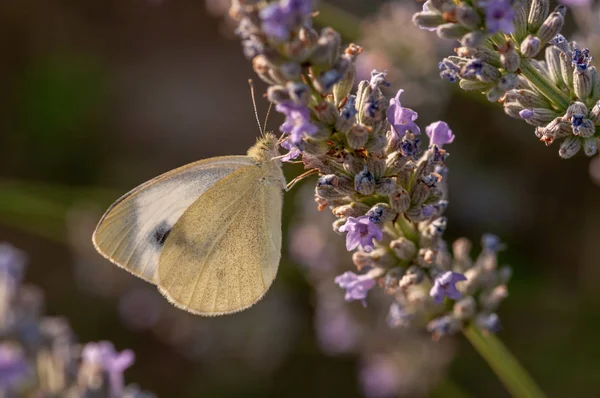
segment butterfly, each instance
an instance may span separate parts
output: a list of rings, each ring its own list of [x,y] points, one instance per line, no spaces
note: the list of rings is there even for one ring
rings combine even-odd
[[[227,156],[210,158],[186,165],[161,175],[135,188],[117,200],[106,212],[99,222],[92,239],[95,247],[107,259],[135,275],[157,286],[161,293],[175,306],[198,315],[211,316],[233,313],[250,307],[264,296],[275,278],[281,257],[282,235],[281,229],[282,197],[286,184],[278,154],[278,140],[273,134],[264,134],[245,156]]]

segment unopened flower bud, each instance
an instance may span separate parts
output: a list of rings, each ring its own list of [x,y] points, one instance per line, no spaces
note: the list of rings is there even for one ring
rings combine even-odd
[[[391,253],[386,249],[382,248],[378,248],[370,252],[369,254],[373,262],[374,266],[382,268],[389,268],[395,265],[397,261]]]
[[[429,11],[417,12],[419,13],[414,14],[412,19],[414,24],[419,27],[424,29],[428,29],[435,28],[445,23],[444,17],[440,13]]]
[[[353,262],[358,269],[359,270],[361,270],[366,267],[371,267],[374,265],[371,256],[367,253],[363,251],[360,250],[353,253],[352,258]]]
[[[364,147],[367,142],[369,138],[369,130],[365,126],[358,124],[354,124],[347,134],[347,139],[349,147],[353,149],[359,149]]]
[[[579,137],[575,136],[569,136],[562,142],[559,151],[559,156],[564,159],[568,159],[574,156],[581,149],[582,145],[582,141]]]
[[[461,45],[465,47],[474,48],[478,47],[482,44],[486,37],[482,32],[478,31],[472,31],[474,32],[465,33],[460,40]]]
[[[417,249],[414,243],[408,239],[404,237],[400,237],[390,243],[390,247],[394,252],[397,257],[401,260],[406,261],[413,259],[417,252]]]
[[[355,106],[356,104],[356,98],[353,94],[347,97],[346,102],[342,108],[336,122],[336,129],[343,133],[348,133],[354,124],[356,120],[356,115],[357,111]]]
[[[375,191],[377,194],[387,196],[392,194],[396,189],[396,182],[394,178],[388,177],[382,177],[377,181]]]
[[[270,85],[274,85],[278,83],[272,78],[270,73],[271,67],[270,63],[268,61],[266,56],[261,54],[257,56],[252,59],[252,63],[253,69],[261,79]]]
[[[475,300],[472,296],[468,296],[461,299],[455,303],[453,309],[453,313],[456,318],[460,320],[467,320],[471,319],[475,316],[476,310],[476,304]]]
[[[577,69],[574,70],[573,75],[573,81],[574,91],[578,98],[585,102],[590,95],[592,91],[592,73],[590,68],[587,68],[581,71]]]
[[[500,78],[498,81],[498,85],[497,86],[500,90],[505,91],[507,91],[516,88],[519,82],[518,76],[516,74],[512,73],[504,73]]]
[[[555,46],[547,46],[545,52],[545,57],[546,63],[550,76],[555,84],[563,84],[560,58],[561,50]]]
[[[522,89],[517,91],[518,95],[516,99],[523,107],[530,108],[548,108],[550,105],[546,99],[535,92],[531,90],[526,89]]]
[[[563,26],[564,22],[564,17],[566,13],[566,7],[563,5],[559,5],[548,17],[541,26],[536,35],[540,39],[542,43],[547,43],[559,33]]]
[[[566,53],[562,52],[559,55],[560,59],[561,71],[562,79],[567,86],[570,87],[573,85],[573,77],[574,69],[570,57]]]
[[[393,210],[399,213],[405,213],[409,208],[411,203],[411,199],[409,193],[405,189],[401,187],[397,187],[396,191],[390,195],[390,203]]]
[[[583,141],[583,149],[586,156],[590,157],[596,154],[598,149],[597,146],[597,140],[594,136],[586,138]]]
[[[528,19],[528,30],[531,32],[537,32],[540,27],[543,23],[547,17],[549,12],[550,4],[549,0],[532,0],[530,3]]]
[[[338,217],[359,217],[365,214],[369,210],[368,206],[362,203],[358,202],[350,202],[352,203],[340,206],[333,209],[333,214]]]
[[[324,28],[311,55],[310,60],[311,64],[327,68],[332,66],[336,61],[340,53],[341,37],[338,32],[331,28]]]
[[[533,108],[531,109],[526,109],[522,110],[519,114],[523,120],[532,125],[537,126],[544,126],[558,116],[553,110],[545,108]]]
[[[480,298],[480,302],[482,306],[488,311],[493,311],[497,309],[499,305],[508,295],[508,290],[506,286],[502,285],[495,287],[492,291],[487,294],[483,294]]]
[[[397,213],[393,211],[389,205],[385,203],[378,203],[372,207],[366,214],[369,218],[369,222],[370,221],[377,224],[386,222],[391,221],[396,217]]]
[[[425,273],[421,267],[416,266],[412,266],[408,268],[408,269],[400,280],[399,285],[401,288],[406,289],[407,287],[420,284],[425,279]],[[414,254],[410,257],[406,259],[409,260],[413,258]]]
[[[500,100],[505,93],[505,91],[500,89],[499,87],[495,87],[486,92],[486,97],[488,101],[492,102],[496,102]]]
[[[467,80],[463,79],[459,81],[459,85],[463,90],[468,91],[484,92],[492,88],[492,84],[491,83],[483,82],[475,80]]]
[[[465,28],[465,27],[455,23],[447,23],[438,26],[436,31],[438,36],[443,39],[448,39],[455,40],[459,39],[469,32],[469,29]]]
[[[335,220],[332,224],[333,231],[341,235],[345,233],[341,231],[340,232],[340,228],[346,224],[347,220],[346,218],[342,218]]]
[[[511,72],[516,72],[520,65],[520,57],[512,45],[507,51],[503,52],[500,56],[500,61],[502,66],[506,71]]]
[[[373,176],[366,166],[365,166],[363,170],[356,175],[354,180],[355,186],[356,191],[363,195],[369,195],[373,193],[375,189],[375,180]]]
[[[534,57],[538,53],[541,48],[541,40],[537,37],[532,35],[528,35],[521,44],[520,49],[523,56],[527,58]]]
[[[419,180],[414,186],[414,188],[411,194],[411,205],[414,206],[419,207],[424,203],[428,196],[430,188],[423,180]]]

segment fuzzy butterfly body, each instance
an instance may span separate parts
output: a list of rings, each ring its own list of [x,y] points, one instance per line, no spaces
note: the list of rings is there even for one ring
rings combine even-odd
[[[277,139],[268,133],[249,149],[247,156],[231,156],[211,158],[190,164],[166,173],[137,187],[119,199],[109,208],[100,221],[93,236],[94,245],[101,254],[114,263],[141,278],[156,285],[169,301],[178,307],[199,315],[221,315],[239,311],[249,307],[262,298],[275,278],[281,254],[281,225],[282,191],[285,187],[285,181],[278,158]]]

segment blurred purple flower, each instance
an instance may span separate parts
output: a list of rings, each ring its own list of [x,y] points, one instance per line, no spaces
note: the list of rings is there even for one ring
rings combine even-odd
[[[304,135],[313,135],[317,132],[317,128],[310,120],[310,109],[306,106],[289,101],[275,105],[278,112],[285,114],[286,120],[280,127],[280,130],[284,133],[289,134],[290,143],[296,145],[300,144]]]
[[[404,90],[400,89],[394,98],[390,100],[390,104],[387,111],[387,119],[395,133],[401,138],[405,135],[408,130],[416,134],[420,134],[420,129],[414,121],[418,118],[418,114],[411,109],[402,107],[400,100],[400,96]]]
[[[0,274],[4,276],[5,275],[13,279],[15,283],[19,283],[22,277],[27,259],[25,254],[20,250],[8,243],[0,243]]]
[[[479,314],[475,321],[478,326],[483,329],[491,333],[496,333],[501,330],[501,324],[498,315],[494,313],[488,314]]]
[[[391,360],[378,354],[370,358],[363,366],[360,372],[360,381],[366,397],[371,398],[385,398],[398,396],[398,382],[399,378],[398,371]]]
[[[357,218],[353,217],[349,217],[347,221],[343,226],[339,228],[339,232],[346,232],[346,247],[348,251],[352,251],[360,245],[364,251],[368,252],[374,249],[374,244],[373,240],[381,240],[383,237],[383,231],[365,215]]]
[[[430,145],[436,145],[441,148],[444,144],[449,144],[453,142],[455,137],[446,122],[438,121],[431,124],[426,127],[426,133],[430,139]]]
[[[21,350],[6,343],[0,344],[0,391],[6,388],[10,388],[23,380],[29,373],[29,368]]]
[[[111,391],[114,396],[120,396],[124,386],[123,375],[124,371],[133,364],[135,357],[133,351],[129,350],[124,350],[119,353],[115,351],[113,344],[107,341],[103,341],[96,343],[89,343],[85,345],[82,354],[83,361],[99,367],[108,373],[109,380]]]
[[[259,16],[262,22],[262,27],[265,33],[271,38],[279,41],[283,41],[289,38],[290,32],[296,26],[301,25],[305,18],[311,14],[312,10],[312,5],[310,0],[284,0],[279,2],[273,2],[259,12]]]
[[[344,307],[340,308],[328,308],[327,303],[319,303],[315,319],[315,325],[317,336],[321,349],[330,355],[350,352],[355,346],[360,334],[360,329],[356,322]]]
[[[345,301],[361,300],[364,306],[366,306],[366,300],[365,300],[369,290],[375,286],[376,282],[369,275],[358,275],[349,271],[340,275],[335,278],[335,283],[339,285],[341,288],[346,289]]]
[[[490,33],[495,33],[499,31],[506,33],[512,33],[514,30],[513,18],[514,20],[514,12],[511,0],[490,0],[485,3],[486,27]]]
[[[591,6],[592,2],[592,0],[559,0],[560,3],[567,6],[576,7],[586,7]]]
[[[453,300],[457,300],[461,298],[462,294],[457,290],[456,285],[457,282],[468,280],[462,273],[448,271],[436,278],[433,286],[430,291],[430,295],[434,300],[437,304],[441,303],[446,296]]]

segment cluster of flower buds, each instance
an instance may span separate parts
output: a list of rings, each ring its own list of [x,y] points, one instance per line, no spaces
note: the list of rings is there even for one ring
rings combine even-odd
[[[401,89],[392,100],[385,97],[381,88],[388,86],[385,72],[372,71],[370,80],[359,81],[356,94],[351,94],[355,76],[354,61],[362,50],[352,43],[342,53],[339,33],[327,27],[319,34],[311,28],[311,2],[307,0],[284,0],[268,2],[238,1],[231,9],[240,22],[238,30],[247,56],[251,58],[256,72],[269,84],[268,97],[287,118],[280,128],[283,134],[282,146],[290,151],[283,160],[290,160],[301,156],[305,167],[320,176],[316,187],[315,198],[320,210],[330,208],[337,219],[333,225],[335,231],[345,235],[347,251],[354,251],[353,260],[360,273],[347,272],[337,277],[335,282],[346,291],[346,300],[365,301],[368,291],[378,284],[394,296],[405,295],[407,300],[396,300],[411,313],[417,300],[423,303],[423,319],[438,315],[445,307],[446,299],[457,300],[472,294],[482,294],[480,285],[461,272],[451,270],[450,264],[443,262],[445,246],[442,236],[446,228],[446,218],[442,216],[446,206],[444,181],[447,171],[444,163],[448,154],[442,147],[455,139],[447,123],[438,120],[425,128],[430,143],[424,152],[421,148],[421,130],[416,122],[418,114],[400,103]],[[424,290],[428,293],[422,298],[415,293]],[[465,287],[456,286],[460,281]]]
[[[466,2],[446,0],[429,0],[424,4],[423,11],[414,15],[413,21],[423,29],[435,29],[441,37],[459,39],[461,46],[455,49],[456,55],[445,58],[439,65],[441,76],[453,82],[459,80],[460,87],[467,91],[476,91],[484,93],[490,101],[503,103],[506,114],[535,126],[536,136],[547,145],[561,140],[559,155],[566,159],[572,157],[583,148],[585,154],[592,157],[597,151],[596,137],[600,135],[600,80],[596,68],[589,65],[592,59],[588,49],[582,49],[574,42],[570,43],[559,33],[563,26],[566,12],[565,6],[558,6],[551,12],[549,0],[514,1],[504,0],[492,0],[478,3],[480,7],[476,8]],[[545,60],[541,61],[533,58],[545,50]]]
[[[24,253],[3,242],[0,246],[0,395],[4,397],[33,396],[77,398],[83,397],[96,398],[154,398],[153,394],[139,390],[135,385],[124,386],[123,373],[134,361],[134,353],[130,350],[116,352],[111,342],[88,343],[82,348],[77,344],[74,335],[65,319],[61,318],[43,316],[43,294],[36,286],[21,284],[26,261]]]

